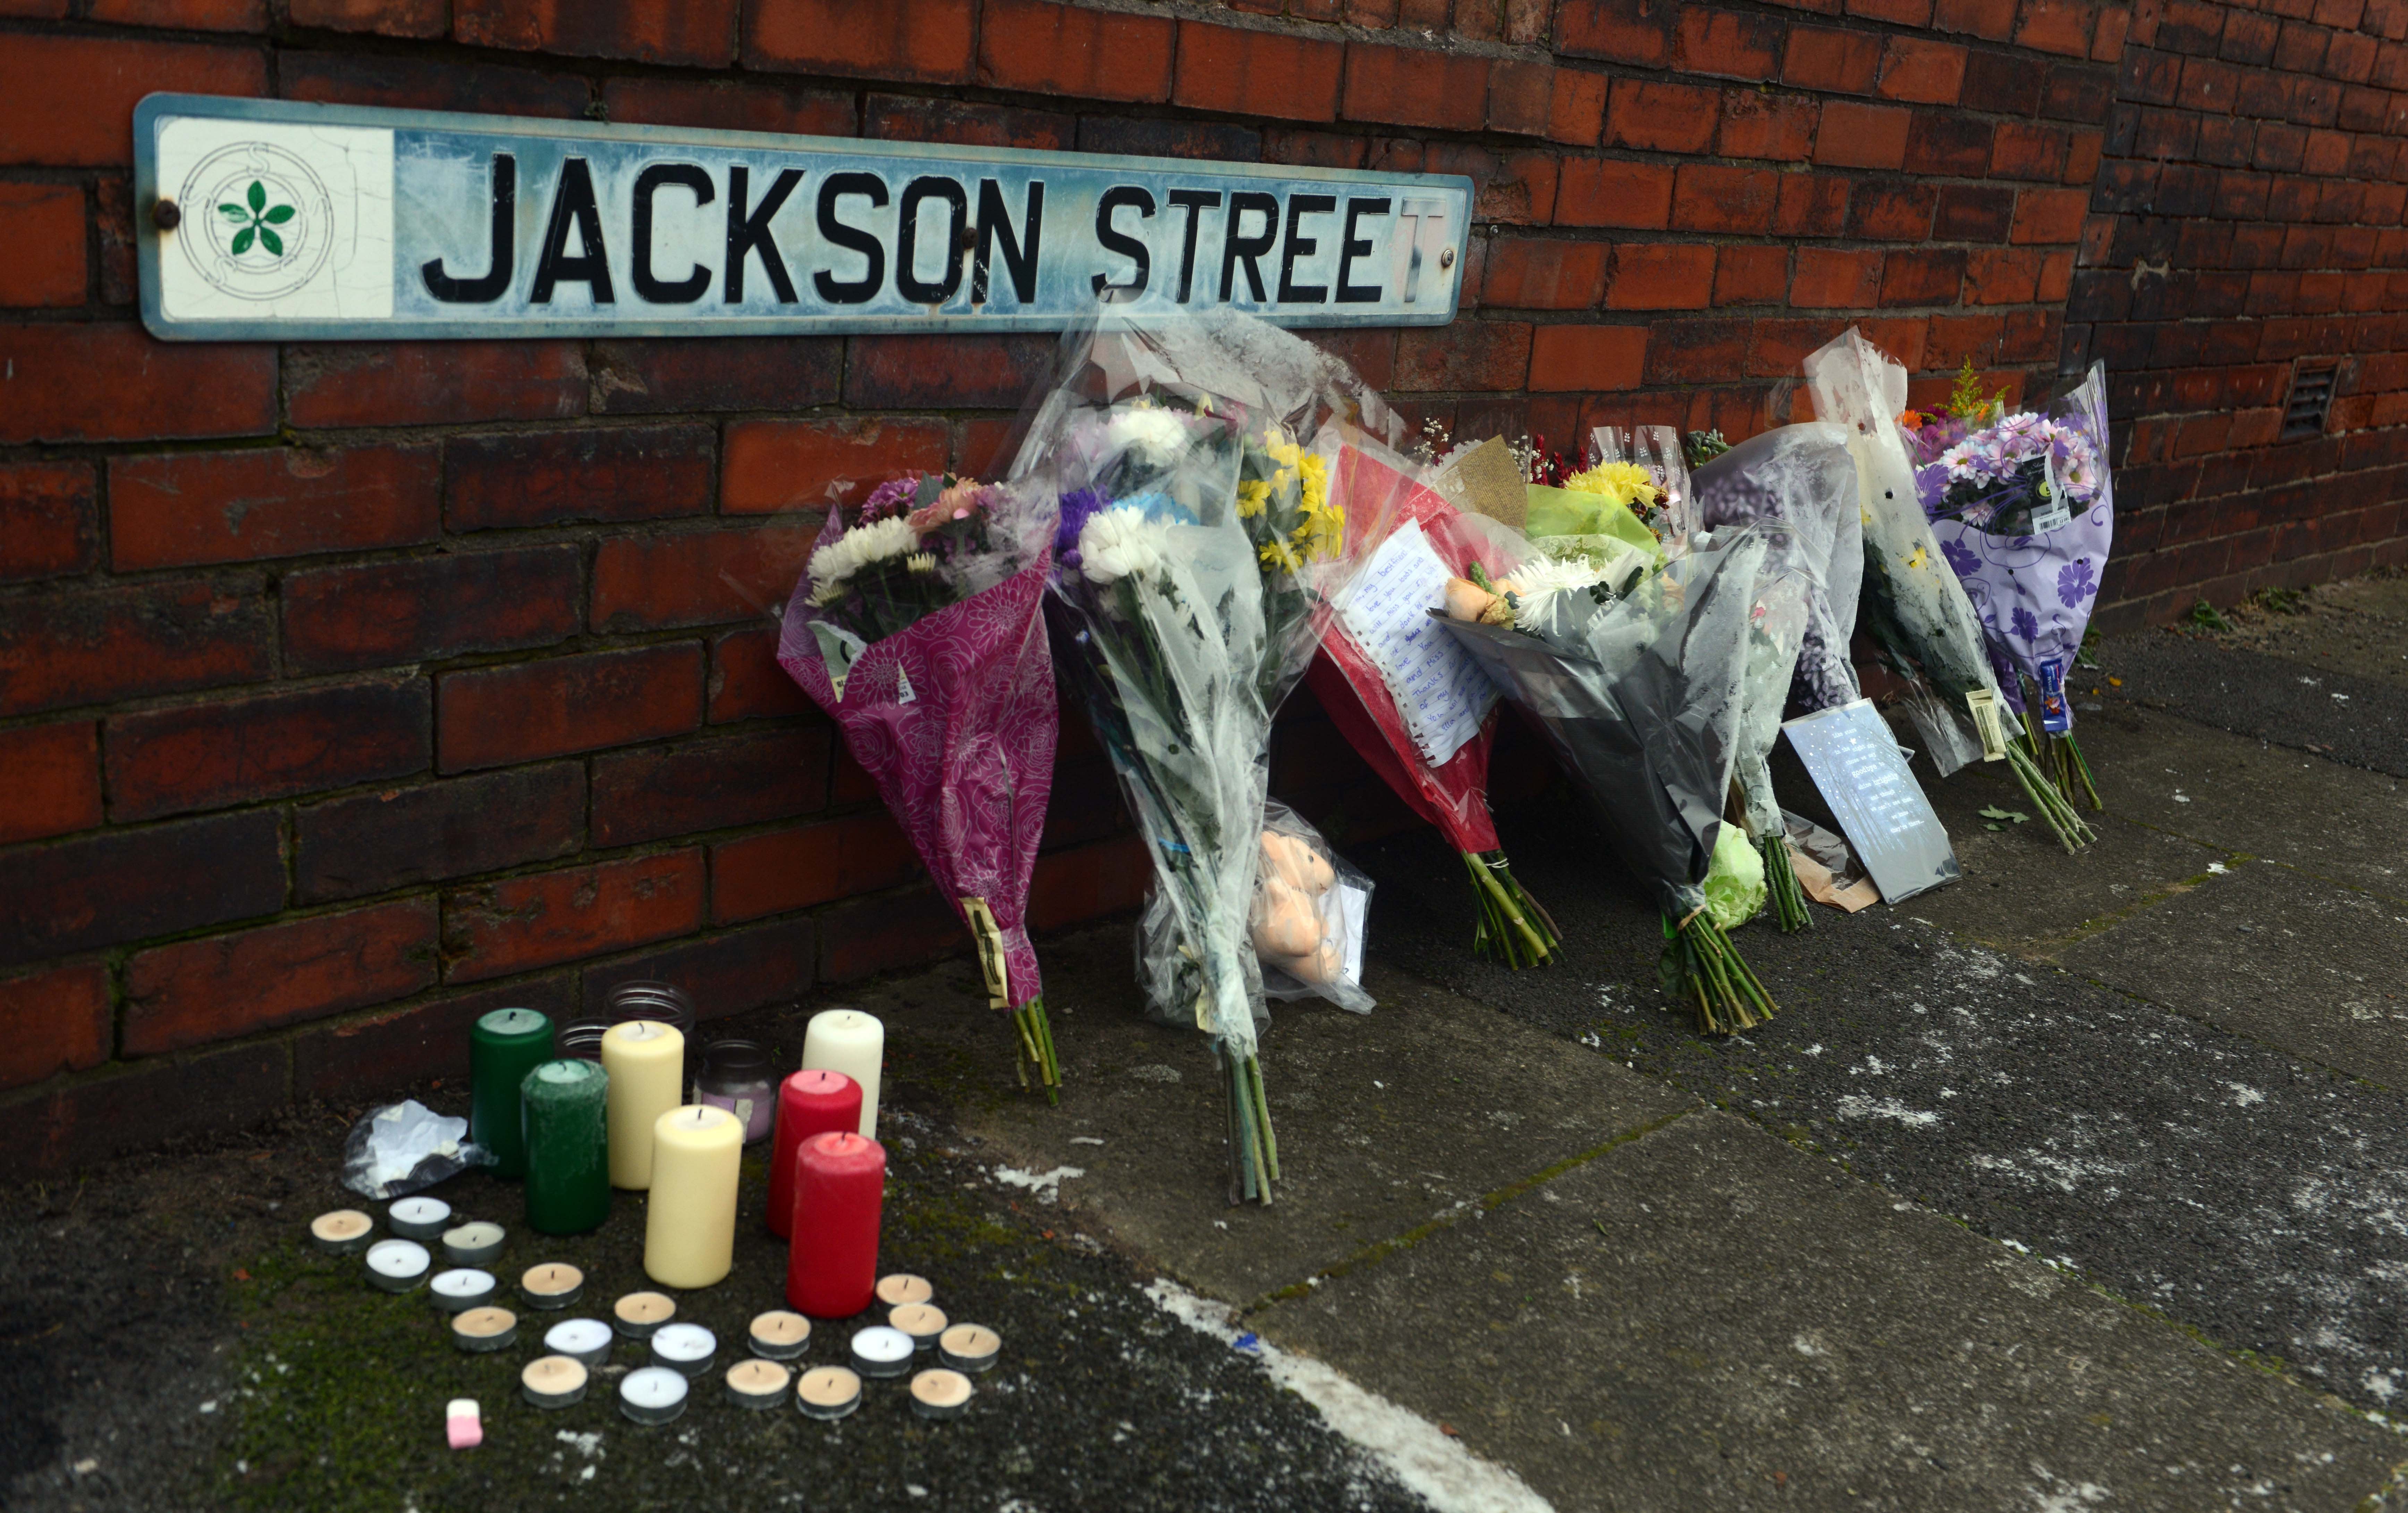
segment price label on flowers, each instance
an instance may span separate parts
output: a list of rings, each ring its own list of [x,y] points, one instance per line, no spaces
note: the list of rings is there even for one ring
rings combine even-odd
[[[1288,325],[1439,324],[1454,317],[1464,267],[1471,190],[1467,178],[852,140],[154,94],[136,113],[137,196],[155,208],[139,246],[143,320],[155,336],[186,339],[1054,329],[1104,298],[1140,316],[1226,307]]]

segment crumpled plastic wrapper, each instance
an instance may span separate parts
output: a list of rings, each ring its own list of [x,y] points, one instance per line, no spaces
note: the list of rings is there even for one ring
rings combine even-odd
[[[342,1181],[347,1188],[371,1200],[391,1200],[427,1189],[474,1165],[492,1164],[490,1152],[467,1141],[468,1122],[466,1118],[440,1116],[413,1099],[375,1109],[353,1127],[347,1139]]]
[[[1769,894],[1764,861],[1745,831],[1736,825],[1725,824],[1718,833],[1704,886],[1706,909],[1716,925],[1727,932],[1749,921],[1763,906]]]

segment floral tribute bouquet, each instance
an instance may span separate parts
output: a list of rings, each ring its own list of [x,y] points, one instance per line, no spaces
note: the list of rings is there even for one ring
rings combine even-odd
[[[1736,777],[1743,823],[1763,861],[1777,922],[1785,932],[1812,924],[1790,859],[1785,822],[1772,786],[1769,757],[1779,734],[1785,703],[1793,700],[1809,712],[1853,701],[1860,695],[1847,647],[1854,627],[1864,563],[1856,474],[1843,428],[1828,423],[1778,426],[1718,454],[1693,474],[1692,486],[1700,521],[1711,529],[1757,525],[1767,536],[1766,566],[1751,614],[1741,746]]]
[[[1499,688],[1538,726],[1581,786],[1626,862],[1652,884],[1663,913],[1666,986],[1696,1007],[1705,1033],[1726,1033],[1753,1027],[1774,1013],[1770,998],[1731,944],[1711,904],[1708,883],[1718,850],[1746,850],[1744,836],[1722,818],[1740,739],[1747,641],[1767,543],[1759,528],[1691,532],[1684,550],[1661,561],[1635,555],[1602,569],[1584,557],[1554,558],[1526,542],[1521,563],[1501,579],[1456,585],[1449,596],[1445,627],[1471,652]]]
[[[1357,518],[1377,519],[1384,503],[1395,526],[1368,546],[1369,561],[1311,664],[1307,678],[1331,722],[1406,805],[1441,832],[1463,859],[1475,899],[1474,950],[1513,968],[1549,963],[1558,944],[1552,919],[1523,891],[1501,849],[1487,801],[1488,774],[1498,722],[1496,691],[1467,655],[1425,612],[1442,600],[1446,583],[1471,573],[1503,575],[1506,564],[1489,537],[1416,477],[1410,463],[1367,441],[1349,440],[1339,453],[1338,491]]]
[[[2003,696],[1989,656],[1982,622],[1956,571],[1945,559],[1923,507],[1898,418],[1904,411],[1907,382],[1904,368],[1851,328],[1806,358],[1804,366],[1817,415],[1846,426],[1858,474],[1866,562],[1863,621],[1888,665],[1909,683],[1908,709],[1942,776],[1981,756],[2006,760],[2019,785],[2070,853],[2096,836],[2022,745],[2005,741],[1999,716]],[[1958,719],[1960,708],[1981,734],[1971,741]]]
[[[2103,365],[2093,364],[2081,384],[2042,411],[2006,411],[2003,393],[1991,396],[1974,378],[1969,358],[1948,406],[1938,413],[1902,415],[1900,425],[1915,460],[1918,496],[1944,557],[1956,573],[1981,619],[2003,699],[2023,720],[2026,747],[2063,798],[2103,807],[2073,732],[2065,684],[2095,605],[2114,528]]]
[[[1356,563],[1356,523],[1328,486],[1340,417],[1372,401],[1341,366],[1298,339],[1249,316],[1216,314],[1143,325],[1108,310],[1067,333],[1052,388],[1036,406],[1010,478],[1060,498],[1052,590],[1068,666],[1154,857],[1156,881],[1139,929],[1139,966],[1150,1016],[1207,1033],[1223,1069],[1228,1095],[1232,1199],[1269,1202],[1280,1166],[1259,1063],[1259,1028],[1267,1020],[1261,968],[1248,933],[1264,826],[1270,715],[1305,670],[1336,592]]]
[[[782,621],[779,664],[839,725],[853,756],[871,776],[934,880],[971,930],[994,1006],[1010,1011],[1023,1084],[1032,1072],[1050,1102],[1061,1079],[1025,913],[1050,792],[1059,727],[1053,670],[1040,613],[1055,513],[1050,497],[948,475],[904,475],[879,486],[850,521],[833,509]]]

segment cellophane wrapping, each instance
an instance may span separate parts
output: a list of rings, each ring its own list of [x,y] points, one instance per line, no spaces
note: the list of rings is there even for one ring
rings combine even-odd
[[[2071,670],[2086,631],[2114,539],[2114,508],[2103,364],[2094,363],[2079,385],[2051,402],[1979,427],[1940,416],[1903,433],[1915,460],[1919,497],[1944,557],[1964,586],[1981,623],[2002,695],[2017,713],[2025,711],[2024,678],[2043,688]],[[2050,480],[2069,512],[2064,525],[2035,532],[2035,474]],[[2052,713],[2065,728],[2072,724],[2070,700]],[[2018,455],[2028,456],[2025,467],[2011,466]]]
[[[1844,426],[1857,471],[1865,564],[1861,620],[1890,664],[1913,687],[1907,705],[1942,777],[1984,755],[1964,700],[1969,693],[2000,691],[1986,651],[1981,621],[1956,573],[1948,565],[1918,498],[1914,472],[1897,420],[1906,407],[1907,375],[1903,367],[1851,327],[1803,362],[1816,415]]]
[[[1224,311],[1156,324],[1132,321],[1109,308],[1067,333],[1049,389],[1035,404],[1010,479],[1061,500],[1052,599],[1065,658],[1154,857],[1156,879],[1140,929],[1140,973],[1150,1017],[1203,1030],[1230,1059],[1252,1063],[1266,1016],[1262,977],[1247,936],[1264,816],[1270,716],[1302,673],[1321,636],[1329,600],[1357,564],[1360,542],[1384,526],[1352,515],[1328,492],[1342,431],[1351,424],[1394,425],[1344,365],[1295,336],[1252,318]]]
[[[1498,687],[1537,726],[1578,785],[1626,863],[1648,883],[1668,917],[1682,921],[1699,910],[1740,737],[1748,623],[1767,545],[1759,529],[1693,532],[1688,548],[1656,572],[1641,572],[1631,591],[1600,603],[1584,589],[1547,594],[1526,629],[1448,620],[1445,627],[1471,651]]]

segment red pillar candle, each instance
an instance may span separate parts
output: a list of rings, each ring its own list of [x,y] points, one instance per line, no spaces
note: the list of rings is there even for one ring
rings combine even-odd
[[[795,1159],[794,1210],[786,1294],[790,1307],[806,1315],[824,1318],[850,1318],[869,1306],[874,1295],[885,1154],[880,1143],[847,1131],[817,1134],[800,1145]]]
[[[795,1155],[802,1142],[821,1132],[858,1129],[863,1095],[860,1085],[843,1073],[809,1069],[788,1076],[780,1088],[773,1137],[767,1215],[769,1231],[782,1238],[789,1237],[793,1231]]]

